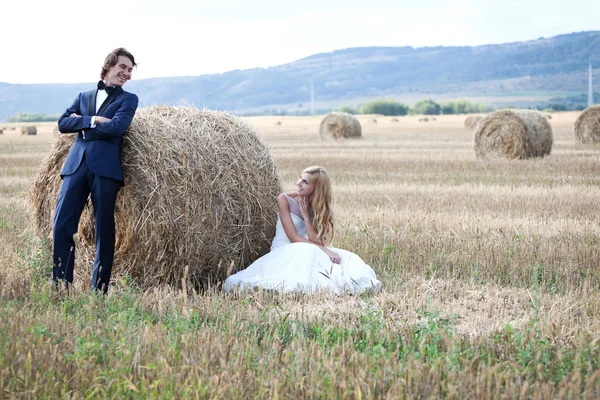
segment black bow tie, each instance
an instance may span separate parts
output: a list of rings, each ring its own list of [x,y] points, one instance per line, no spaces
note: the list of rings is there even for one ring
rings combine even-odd
[[[99,81],[97,87],[98,90],[105,90],[108,96],[109,95],[114,91],[118,88],[115,86],[106,86],[103,81]]]

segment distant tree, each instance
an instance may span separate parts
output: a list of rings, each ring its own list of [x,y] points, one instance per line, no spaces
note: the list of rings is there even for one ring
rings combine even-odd
[[[457,114],[480,113],[485,112],[490,109],[483,104],[473,103],[467,100],[459,100],[455,101],[451,101],[447,102],[441,104],[441,113],[446,115],[449,114]]]
[[[566,105],[562,104],[550,104],[549,107],[551,109],[554,111],[565,111],[568,109]]]
[[[349,105],[343,105],[340,107],[340,111],[343,112],[350,114],[358,114],[358,109]]]
[[[441,106],[437,103],[431,99],[427,99],[416,102],[413,106],[411,110],[413,114],[434,115],[439,115],[441,111]]]
[[[391,100],[382,99],[378,99],[366,103],[361,106],[359,110],[359,114],[380,114],[386,116],[403,116],[408,114],[409,110],[409,106],[403,103],[398,102]]]
[[[9,123],[18,122],[38,122],[57,121],[60,115],[59,114],[55,115],[49,115],[41,113],[18,112],[14,116],[6,118],[5,122],[11,122]]]
[[[454,106],[452,102],[449,102],[441,104],[441,114],[446,115],[456,114],[455,113]]]

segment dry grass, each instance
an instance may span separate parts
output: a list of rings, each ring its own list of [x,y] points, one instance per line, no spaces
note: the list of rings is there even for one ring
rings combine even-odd
[[[530,160],[475,160],[471,133],[464,131],[462,116],[442,116],[433,124],[420,124],[417,117],[401,117],[399,123],[380,119],[378,124],[366,124],[374,116],[358,116],[364,128],[361,141],[315,141],[321,118],[248,118],[271,148],[286,190],[291,189],[304,165],[324,164],[333,178],[339,224],[336,246],[355,251],[375,269],[383,284],[382,294],[358,298],[243,296],[227,296],[217,287],[196,294],[163,288],[143,292],[133,288],[125,277],[104,300],[88,294],[79,282],[73,296],[56,303],[40,276],[48,254],[40,253],[26,230],[23,192],[50,146],[53,126],[41,127],[37,137],[23,137],[9,130],[0,139],[0,263],[0,337],[0,397],[164,397],[429,398],[597,398],[600,394],[600,258],[599,149],[578,145],[571,136],[576,113],[553,114],[554,147],[551,156]]]

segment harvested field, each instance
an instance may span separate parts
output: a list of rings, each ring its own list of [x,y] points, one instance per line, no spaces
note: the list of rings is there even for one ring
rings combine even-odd
[[[402,117],[402,124],[379,118],[377,124],[366,123],[374,116],[357,116],[363,127],[361,141],[315,141],[322,117],[263,117],[246,119],[269,147],[285,190],[292,190],[302,168],[317,164],[325,166],[333,179],[338,229],[334,246],[354,251],[373,267],[384,287],[379,295],[358,297],[281,297],[259,292],[241,298],[224,294],[218,284],[200,292],[161,285],[144,291],[123,275],[105,298],[91,295],[79,280],[70,298],[56,300],[46,285],[47,252],[36,241],[27,221],[24,193],[53,144],[52,125],[41,125],[36,138],[5,130],[0,140],[0,329],[4,342],[0,355],[8,368],[0,369],[3,397],[29,396],[38,398],[75,397],[233,397],[340,398],[347,397],[391,398],[599,398],[600,343],[600,186],[598,150],[573,141],[573,126],[579,113],[553,113],[553,153],[543,158],[478,160],[473,153],[473,133],[464,129],[464,116],[445,116],[434,123],[420,123],[417,116]]]

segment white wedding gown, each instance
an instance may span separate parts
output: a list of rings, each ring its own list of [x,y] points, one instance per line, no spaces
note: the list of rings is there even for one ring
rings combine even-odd
[[[286,234],[278,214],[276,229],[276,234],[273,240],[270,252],[257,260],[247,268],[227,278],[224,284],[225,291],[265,289],[283,293],[300,293],[311,294],[323,292],[338,294],[359,294],[365,292],[377,292],[381,285],[372,268],[363,261],[358,255],[345,250],[334,248],[329,248],[341,256],[341,264],[336,264],[331,261],[328,255],[315,245],[308,243],[291,243]],[[293,222],[297,232],[307,239],[306,225],[294,200],[288,197]]]

